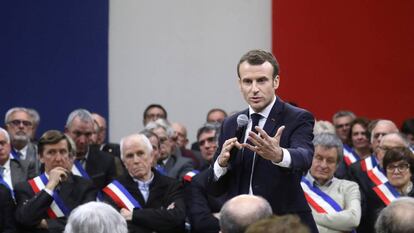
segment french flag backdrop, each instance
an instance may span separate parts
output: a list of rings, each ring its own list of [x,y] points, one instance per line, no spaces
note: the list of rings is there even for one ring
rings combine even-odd
[[[125,135],[142,129],[142,112],[150,103],[160,103],[168,110],[169,120],[173,122],[178,121],[187,125],[190,141],[194,141],[197,129],[204,123],[205,115],[210,108],[219,107],[231,112],[246,108],[237,86],[236,66],[241,54],[254,47],[274,51],[281,65],[281,83],[278,93],[284,100],[294,102],[314,113],[317,119],[330,120],[333,113],[341,109],[349,109],[359,115],[371,118],[388,118],[400,125],[403,120],[414,116],[413,99],[414,81],[414,67],[412,63],[414,51],[414,1],[364,1],[354,0],[345,2],[320,0],[314,1],[299,0],[295,1],[275,0],[184,1],[88,0],[46,1],[3,1],[0,5],[0,75],[1,79],[0,98],[0,117],[12,106],[23,106],[37,109],[42,116],[38,135],[48,129],[63,129],[68,113],[77,108],[85,108],[109,117],[110,139],[115,142]]]

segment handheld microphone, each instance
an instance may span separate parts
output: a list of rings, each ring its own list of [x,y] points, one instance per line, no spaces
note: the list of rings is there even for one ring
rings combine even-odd
[[[237,118],[237,128],[236,133],[237,141],[241,143],[242,143],[241,141],[243,138],[244,129],[247,125],[249,121],[249,119],[247,115],[245,114],[239,114]]]

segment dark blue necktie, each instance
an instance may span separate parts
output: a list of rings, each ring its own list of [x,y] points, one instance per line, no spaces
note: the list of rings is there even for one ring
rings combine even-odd
[[[242,166],[243,166],[241,173],[241,179],[240,181],[241,185],[240,190],[240,194],[245,194],[249,193],[250,179],[252,171],[253,160],[254,156],[254,152],[246,148],[245,148],[242,153],[243,153],[242,158],[243,156],[243,162]],[[259,122],[262,117],[260,114],[254,113],[252,115],[251,113],[251,118],[252,122],[251,131],[257,133],[257,131],[254,126],[257,126]],[[253,144],[247,140],[246,142],[250,144]]]

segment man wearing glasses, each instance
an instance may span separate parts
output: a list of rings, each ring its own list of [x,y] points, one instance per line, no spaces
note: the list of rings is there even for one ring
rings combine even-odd
[[[347,144],[349,135],[351,122],[356,118],[354,113],[353,113],[349,111],[339,111],[334,114],[332,122],[334,124],[337,136],[340,138],[343,144]]]
[[[40,169],[40,162],[37,155],[37,148],[35,144],[31,142],[31,138],[33,133],[34,128],[34,120],[29,109],[22,107],[14,107],[7,111],[5,118],[5,126],[10,136],[12,149],[11,154],[14,159],[21,160],[25,160],[31,163],[35,164],[35,169],[38,173]]]

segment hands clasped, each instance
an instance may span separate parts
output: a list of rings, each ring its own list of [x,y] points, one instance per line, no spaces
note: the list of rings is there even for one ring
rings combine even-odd
[[[265,159],[270,160],[274,162],[278,162],[282,161],[283,157],[283,152],[280,146],[280,139],[285,126],[279,127],[275,136],[273,137],[269,136],[264,130],[256,126],[257,134],[251,131],[249,133],[248,140],[253,144],[244,143],[242,144],[238,142],[236,137],[226,140],[223,145],[219,156],[218,157],[218,162],[221,167],[227,167],[230,156],[230,152],[235,145],[239,149],[244,147],[249,149],[259,155]]]

